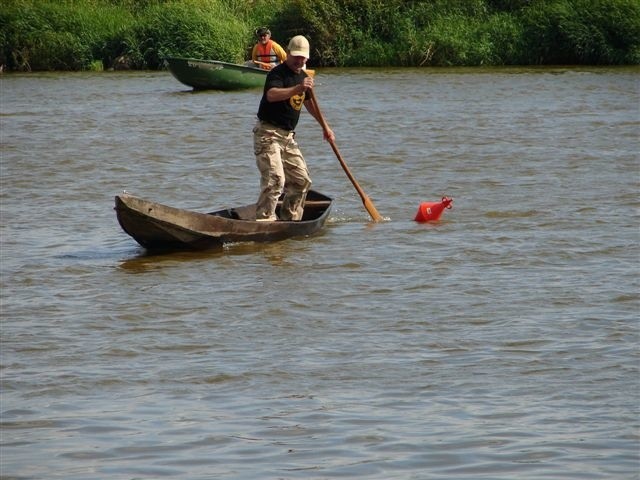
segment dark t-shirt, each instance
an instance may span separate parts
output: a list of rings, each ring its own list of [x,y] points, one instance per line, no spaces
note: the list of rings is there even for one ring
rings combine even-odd
[[[266,93],[269,89],[274,87],[281,88],[286,88],[294,86],[300,83],[307,76],[303,69],[298,75],[293,71],[284,63],[272,68],[267,75],[263,95],[259,106],[259,110],[257,115],[260,120],[267,122],[281,128],[291,131],[295,130],[305,98],[305,94],[300,95],[296,95],[284,101],[274,102],[267,102]]]

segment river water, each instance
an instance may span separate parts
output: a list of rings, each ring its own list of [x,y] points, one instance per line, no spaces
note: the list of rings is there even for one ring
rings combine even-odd
[[[250,138],[260,91],[193,93],[166,72],[7,74],[1,76],[1,438],[0,477],[4,479],[488,479],[638,479],[640,466],[639,282],[640,264],[640,68],[538,68],[522,69],[318,70],[316,95],[347,164],[386,222],[373,224],[314,120],[304,113],[297,132],[317,189],[336,199],[329,223],[321,235],[266,245],[236,244],[217,251],[149,255],[119,228],[113,209],[113,196],[124,190],[165,204],[205,211],[255,201],[259,187]],[[438,223],[419,224],[412,220],[421,201],[438,201],[444,194],[455,199]]]

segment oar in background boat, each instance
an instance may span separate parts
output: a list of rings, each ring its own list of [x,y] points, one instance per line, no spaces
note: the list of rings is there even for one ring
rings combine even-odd
[[[328,140],[334,152],[347,176],[360,196],[365,207],[374,222],[379,222],[383,220],[383,218],[379,213],[371,201],[362,189],[349,169],[342,157],[335,143],[332,139]],[[324,132],[327,133],[329,129],[328,125],[321,112],[316,97],[312,88],[310,88],[306,92],[314,106],[317,113]]]
[[[268,70],[272,69],[274,65],[273,65],[269,63],[262,62],[255,60],[253,60],[253,63],[263,68],[264,69]]]
[[[252,60],[253,63],[258,66],[265,70],[270,70],[277,65],[268,64],[270,63],[261,62],[256,60]],[[305,71],[309,76],[314,77],[315,75],[315,70],[313,69],[305,69]]]

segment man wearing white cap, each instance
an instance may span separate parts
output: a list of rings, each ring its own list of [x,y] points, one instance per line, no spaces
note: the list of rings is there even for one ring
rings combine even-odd
[[[306,197],[311,181],[306,163],[295,139],[295,131],[303,105],[320,124],[320,116],[306,94],[307,90],[314,87],[314,79],[306,74],[304,68],[309,57],[309,41],[303,36],[299,35],[292,38],[288,45],[287,59],[284,63],[275,67],[268,73],[257,116],[258,120],[253,130],[254,136],[254,150],[257,165],[261,175],[261,188],[256,210],[256,219],[260,221],[277,221],[276,206],[281,193],[285,193],[280,213],[280,220],[301,220]],[[329,128],[325,135],[325,139],[334,141],[335,136]]]

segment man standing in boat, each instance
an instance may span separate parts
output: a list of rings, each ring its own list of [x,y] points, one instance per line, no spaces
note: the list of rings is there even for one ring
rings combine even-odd
[[[261,188],[256,210],[256,220],[261,221],[277,221],[276,208],[279,197],[285,193],[280,212],[280,220],[301,220],[306,196],[311,184],[311,180],[305,160],[295,139],[295,131],[302,106],[322,125],[320,113],[316,110],[315,105],[306,94],[307,90],[314,87],[314,79],[303,70],[310,55],[309,41],[303,36],[293,36],[288,45],[288,54],[284,63],[273,68],[267,75],[264,89],[257,116],[258,120],[253,130],[256,162],[261,175]],[[324,133],[325,139],[333,141],[335,137],[332,129],[328,128]]]
[[[271,39],[271,31],[265,27],[261,27],[256,32],[258,39],[252,50],[252,61],[254,65],[257,65],[261,68],[269,70],[277,65],[285,62],[287,54],[283,48],[278,43]]]

